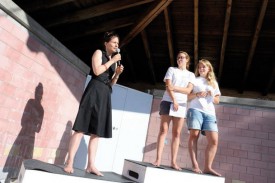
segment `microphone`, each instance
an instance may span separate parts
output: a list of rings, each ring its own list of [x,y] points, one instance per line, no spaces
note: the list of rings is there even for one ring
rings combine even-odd
[[[120,49],[118,48],[116,48],[116,54],[119,54],[120,53]],[[117,62],[118,66],[120,66],[121,65],[120,60]]]

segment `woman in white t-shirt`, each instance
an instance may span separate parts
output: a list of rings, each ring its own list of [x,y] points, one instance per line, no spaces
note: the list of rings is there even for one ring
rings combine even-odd
[[[190,101],[188,106],[189,108],[186,115],[188,128],[190,133],[188,142],[188,146],[189,152],[191,159],[194,172],[198,173],[202,173],[199,167],[197,160],[197,144],[200,132],[206,136],[208,143],[205,152],[205,156],[204,173],[220,176],[222,175],[212,169],[212,164],[217,150],[218,142],[218,129],[216,117],[214,104],[218,104],[221,93],[211,64],[208,60],[201,59],[198,64],[195,71],[196,81],[192,93],[187,96]]]
[[[164,142],[168,132],[170,121],[173,123],[172,132],[171,152],[172,156],[171,163],[171,167],[177,170],[182,170],[176,163],[177,156],[180,140],[180,136],[183,125],[186,112],[187,95],[192,91],[193,87],[193,83],[195,79],[195,74],[187,70],[189,66],[190,61],[190,57],[186,52],[180,51],[177,56],[177,61],[178,67],[169,67],[164,78],[164,81],[166,85],[166,91],[165,91],[160,105],[160,109],[159,113],[161,116],[161,121],[160,128],[158,136],[157,149],[157,156],[155,161],[152,165],[160,166],[164,146]]]

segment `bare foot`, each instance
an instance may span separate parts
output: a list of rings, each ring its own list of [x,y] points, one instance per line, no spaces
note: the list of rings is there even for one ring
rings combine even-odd
[[[90,167],[86,169],[86,172],[89,173],[94,174],[98,176],[104,176],[101,172],[94,167]]]
[[[158,167],[160,166],[160,161],[157,161],[157,160],[153,163],[151,164]]]
[[[202,170],[201,172],[200,168],[194,168],[191,170],[195,173],[202,174]]]
[[[220,174],[214,170],[212,169],[208,169],[210,170],[204,170],[204,172],[202,173],[209,174],[216,176],[221,176],[221,174]]]
[[[172,164],[171,167],[176,170],[183,170],[176,164]]]
[[[75,171],[74,170],[72,165],[67,165],[69,164],[65,165],[64,169],[63,170],[67,173],[71,174]]]

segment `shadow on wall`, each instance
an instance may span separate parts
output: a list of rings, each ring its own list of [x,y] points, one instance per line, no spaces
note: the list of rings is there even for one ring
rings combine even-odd
[[[43,93],[43,86],[40,82],[35,89],[35,95],[34,99],[29,99],[25,107],[21,120],[21,129],[10,150],[6,161],[4,167],[3,171],[8,173],[6,180],[17,177],[23,160],[27,159],[31,159],[33,157],[35,137],[35,133],[39,133],[41,129],[42,124],[44,115],[44,110],[41,104]]]
[[[67,151],[68,149],[69,143],[72,133],[72,121],[68,121],[66,127],[66,128],[64,132],[60,141],[60,143],[56,151],[56,154],[54,164],[59,165],[64,165],[66,158]]]
[[[22,39],[4,39],[3,41],[12,48],[11,50],[16,50],[16,54],[6,53],[10,55],[6,55],[11,61],[21,54],[22,58],[27,59],[22,61],[21,62],[27,65],[32,63],[37,65],[28,65],[26,72],[34,73],[33,78],[29,78],[29,80],[38,82],[41,81],[51,81],[49,86],[49,82],[44,82],[44,87],[56,86],[61,83],[66,85],[66,90],[69,90],[76,100],[80,101],[82,92],[79,91],[80,85],[84,87],[85,77],[82,70],[88,69],[85,66],[80,64],[79,70],[68,61],[68,59],[79,61],[72,53],[68,51],[68,55],[65,55],[67,50],[54,38],[43,29],[31,18],[29,16],[25,16],[21,9],[15,5],[12,1],[0,1],[0,11],[3,11],[16,20],[25,27],[28,32],[26,45],[27,49],[22,49],[15,46],[24,44],[25,30],[21,29],[16,30],[18,37],[22,34]],[[6,161],[3,166],[3,171],[8,174],[6,179],[17,177],[21,165],[23,160],[33,158],[35,137],[35,133],[40,133],[42,123],[44,116],[44,108],[42,107],[41,102],[43,94],[43,86],[41,82],[36,87],[34,99],[29,99],[25,107],[24,112],[22,109],[21,128],[20,132],[16,131],[14,134],[18,133],[17,137],[11,146],[7,148],[10,150],[5,153]],[[52,87],[44,97],[51,96],[57,96],[55,92],[59,91]],[[65,153],[62,153],[58,158],[65,159]],[[52,105],[50,109],[48,107],[46,110],[53,110],[57,106]],[[61,139],[61,143],[64,143],[66,140]],[[70,129],[66,128],[66,131],[72,130],[70,126]],[[58,48],[52,48],[54,44]],[[61,80],[64,82],[57,81],[57,78]],[[63,160],[55,160],[60,162]],[[7,25],[7,30],[10,28]],[[66,121],[64,121],[65,126]]]
[[[149,152],[157,149],[157,142],[153,143],[152,143],[145,146],[143,150],[144,153],[148,153]]]
[[[78,76],[82,75],[76,68],[72,63],[69,63],[68,58],[72,59],[78,59],[75,55],[68,50],[66,54],[66,48],[60,43],[49,33],[49,35],[45,34],[48,33],[45,31],[44,35],[41,35],[43,31],[35,30],[37,31],[36,36],[31,32],[29,30],[29,36],[27,42],[27,46],[32,52],[39,53],[43,53],[46,57],[48,61],[51,65],[56,71],[59,76],[76,99],[79,101],[82,93],[79,93],[79,84],[82,83],[82,87],[84,87],[86,75],[81,78]],[[28,16],[27,17],[28,23],[31,28],[33,27],[37,27],[36,22],[32,21],[34,20]],[[36,37],[39,37],[45,41],[46,42],[43,42],[39,39]],[[58,47],[53,49],[50,45]],[[60,53],[61,51],[55,49],[62,49],[62,53]],[[81,62],[79,66],[81,69]]]
[[[55,70],[58,75],[62,80],[65,84],[66,86],[77,100],[80,101],[80,97],[82,93],[79,93],[79,90],[77,86],[81,83],[83,83],[83,87],[84,87],[86,75],[83,78],[79,77],[83,74],[78,73],[78,71],[71,65],[73,64],[66,63],[70,61],[64,61],[64,57],[63,59],[62,56],[58,55],[56,50],[52,50],[49,46],[45,46],[45,43],[43,43],[30,33],[27,42],[27,46],[31,51],[36,53],[39,54],[44,54],[48,61]],[[32,26],[31,24],[30,22],[30,26]]]
[[[83,83],[83,88],[84,86],[85,78],[80,76],[82,76],[89,73],[90,68],[86,65],[77,57],[69,50],[59,42],[59,41],[28,15],[25,15],[25,12],[13,2],[7,1],[0,1],[0,11],[2,8],[3,11],[16,20],[28,31],[28,35],[26,45],[29,50],[35,54],[29,53],[27,49],[23,54],[31,59],[36,60],[36,62],[41,62],[46,68],[49,64],[43,64],[43,62],[48,61],[55,70],[70,91],[79,102],[81,95],[78,90],[79,84]],[[25,36],[25,31],[21,31],[21,28],[16,32],[17,36],[22,34],[23,40]],[[10,40],[7,40],[8,44],[20,45],[25,42],[12,43]],[[40,74],[44,72],[40,70],[33,71]],[[19,48],[18,52],[23,51]],[[47,68],[45,69],[51,70],[51,68]],[[8,30],[11,32],[14,30]],[[18,49],[16,46],[15,49]]]

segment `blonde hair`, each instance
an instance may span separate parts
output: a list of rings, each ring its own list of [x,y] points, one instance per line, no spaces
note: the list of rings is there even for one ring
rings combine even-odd
[[[213,87],[214,88],[218,87],[216,85],[217,80],[216,79],[216,78],[212,64],[210,63],[211,62],[205,59],[201,59],[201,61],[200,59],[195,70],[195,74],[196,78],[198,76],[200,76],[199,71],[199,64],[201,64],[205,65],[209,68],[209,72],[207,74],[206,79],[209,85]]]
[[[186,65],[186,69],[189,70],[190,61],[190,57],[187,52],[181,51],[179,51],[177,55],[178,56],[180,54],[184,54],[186,57],[187,61]]]

